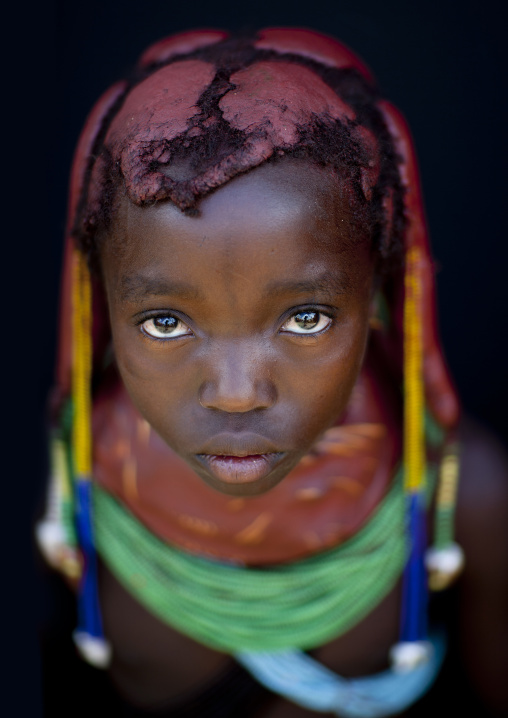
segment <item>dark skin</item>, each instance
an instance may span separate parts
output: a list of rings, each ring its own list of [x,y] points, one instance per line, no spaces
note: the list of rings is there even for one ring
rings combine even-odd
[[[323,171],[289,171],[289,163],[266,166],[235,180],[201,202],[200,217],[188,217],[168,202],[150,209],[138,208],[125,200],[121,203],[111,241],[106,241],[102,263],[119,372],[135,406],[162,438],[205,481],[219,491],[240,496],[261,494],[279,483],[344,411],[365,353],[375,263],[366,237],[359,236],[346,201],[342,200],[335,180]]]
[[[185,215],[169,203],[141,209],[122,198],[111,236],[105,240],[101,261],[110,312],[116,358],[123,381],[136,407],[163,439],[210,485],[223,493],[246,496],[267,492],[285,476],[329,426],[336,422],[347,403],[364,357],[375,274],[375,259],[337,182],[327,170],[286,161],[257,169],[234,180],[202,201],[198,218]],[[494,715],[505,715],[508,630],[507,543],[508,510],[507,463],[503,452],[473,426],[463,428],[463,467],[457,517],[457,538],[466,551],[467,565],[459,590],[459,618],[463,660],[473,683]],[[196,643],[153,618],[102,568],[101,597],[106,632],[114,647],[111,676],[125,698],[140,706],[161,705],[206,683],[228,662],[228,657]],[[367,675],[386,668],[389,648],[397,641],[400,606],[399,585],[361,623],[314,654],[323,663],[343,676]],[[299,718],[314,714],[278,698],[262,715],[271,718]],[[212,456],[229,456],[216,470]],[[274,283],[283,284],[274,294]]]

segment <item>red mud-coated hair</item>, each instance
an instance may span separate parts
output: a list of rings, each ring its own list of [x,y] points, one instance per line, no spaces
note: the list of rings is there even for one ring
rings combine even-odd
[[[214,30],[189,32],[163,39],[143,53],[132,81],[117,84],[103,96],[89,117],[76,152],[71,182],[68,231],[69,243],[76,240],[94,258],[99,237],[106,234],[119,192],[124,192],[133,203],[141,206],[169,199],[185,212],[199,211],[199,200],[237,175],[286,156],[302,158],[330,168],[347,191],[354,212],[367,224],[374,248],[384,260],[403,255],[403,250],[413,244],[421,246],[424,258],[421,269],[424,294],[425,379],[427,402],[436,419],[444,426],[453,426],[458,416],[457,401],[444,364],[436,331],[432,266],[411,138],[397,111],[381,100],[369,70],[349,49],[332,38],[304,29],[273,28],[260,31],[255,38],[229,38],[225,32]],[[403,287],[401,261],[388,280],[387,292],[395,320],[385,345],[401,367]],[[63,394],[68,386],[68,357],[69,316],[63,311],[58,383]],[[98,310],[94,314],[94,358],[100,358],[108,331]],[[171,172],[172,164],[184,162],[186,169],[183,179]],[[101,303],[101,289],[96,279],[93,296]]]
[[[392,142],[375,103],[379,96],[367,69],[352,53],[334,40],[308,30],[265,30],[255,38],[228,38],[220,31],[187,33],[161,41],[144,53],[133,77],[115,111],[104,118],[75,221],[75,233],[90,254],[97,250],[97,239],[107,227],[119,192],[125,192],[132,202],[141,206],[168,198],[183,211],[196,211],[200,199],[232,178],[263,163],[291,155],[330,167],[349,195],[351,206],[372,239],[372,244],[384,259],[402,254],[403,196]],[[176,176],[171,168],[183,162],[187,168],[184,178]],[[392,211],[387,219],[386,198],[390,196]]]

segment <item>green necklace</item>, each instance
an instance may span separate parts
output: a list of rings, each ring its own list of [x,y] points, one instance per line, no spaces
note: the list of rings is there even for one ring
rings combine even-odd
[[[196,640],[213,648],[230,653],[241,651],[267,651],[290,648],[311,649],[341,635],[367,615],[392,589],[403,568],[406,557],[404,498],[399,470],[388,493],[364,527],[353,537],[339,547],[297,562],[263,569],[246,568],[222,563],[188,554],[165,543],[155,536],[110,495],[94,485],[94,526],[96,546],[105,563],[122,584],[149,610],[164,622]]]

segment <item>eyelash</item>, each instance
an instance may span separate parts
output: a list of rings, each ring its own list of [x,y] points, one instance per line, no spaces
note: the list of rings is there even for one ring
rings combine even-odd
[[[175,313],[173,312],[160,312],[150,315],[145,315],[137,320],[135,323],[139,328],[145,338],[156,343],[165,342],[171,339],[184,338],[182,337],[193,336],[193,333],[188,324]],[[177,326],[179,322],[188,329],[188,332],[174,336],[172,335],[158,337],[151,334],[142,326],[146,323],[158,319],[164,319],[167,318],[174,318],[177,322]]]
[[[294,310],[289,314],[280,327],[279,332],[285,334],[300,338],[315,337],[324,333],[330,329],[335,318],[334,314],[329,308],[327,312],[321,308],[314,306],[304,306]],[[141,332],[146,339],[158,343],[189,336],[194,334],[187,323],[174,312],[160,312],[150,315],[145,315],[137,320],[135,325],[140,327]],[[170,317],[177,321],[176,328],[179,323],[187,327],[188,332],[176,335],[169,335],[165,337],[157,337],[147,331],[142,326],[147,322],[159,319],[169,318]],[[326,326],[317,331],[305,331],[300,332],[288,330],[284,330],[284,327],[293,319],[300,314],[307,314],[315,313],[319,316],[318,325],[322,317],[326,317],[329,321]]]
[[[301,309],[295,312],[292,312],[286,320],[279,331],[283,334],[289,335],[292,339],[296,338],[306,340],[311,338],[313,339],[327,332],[331,327],[333,323],[334,317],[330,312],[326,312],[321,309],[313,307],[309,308]],[[286,326],[299,315],[310,315],[317,314],[317,321],[311,322],[315,325],[308,329],[304,329],[300,327],[301,331],[285,329]],[[322,323],[324,318],[327,320],[324,326],[318,327]],[[318,328],[316,329],[316,324]]]

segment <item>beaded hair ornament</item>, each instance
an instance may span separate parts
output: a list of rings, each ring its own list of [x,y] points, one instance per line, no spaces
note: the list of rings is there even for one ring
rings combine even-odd
[[[410,550],[403,581],[404,600],[399,643],[391,653],[395,665],[413,665],[425,652],[427,635],[426,610],[427,562],[434,588],[440,588],[462,560],[458,547],[450,543],[447,528],[457,482],[457,463],[452,446],[442,466],[443,479],[437,500],[443,519],[435,548],[425,555],[425,500],[426,451],[424,421],[426,408],[442,428],[453,435],[459,412],[457,399],[445,366],[437,334],[433,269],[415,156],[407,125],[398,110],[384,99],[377,104],[400,159],[399,169],[404,190],[406,226],[404,234],[405,267],[404,280],[395,287],[390,308],[393,318],[390,335],[385,338],[387,352],[395,356],[403,346],[404,431],[403,436],[404,487]],[[103,635],[97,589],[96,562],[91,515],[92,466],[91,385],[94,364],[104,353],[104,338],[108,332],[103,311],[93,311],[103,302],[100,284],[90,274],[86,257],[76,245],[74,230],[78,214],[94,180],[96,151],[108,134],[113,137],[118,116],[128,107],[129,87],[123,80],[109,89],[95,105],[85,125],[76,150],[71,176],[62,293],[62,305],[56,403],[61,406],[64,398],[72,397],[72,475],[76,476],[75,497],[77,544],[75,551],[64,545],[59,527],[62,517],[55,498],[38,530],[39,541],[49,561],[79,583],[79,627],[75,634],[76,643],[91,662],[106,665],[110,651]],[[348,48],[331,38],[307,30],[276,28],[261,31],[253,44],[256,49],[300,56],[335,69],[354,69],[371,83],[371,72]],[[140,69],[160,65],[226,39],[228,34],[214,29],[171,36],[148,48],[137,63]],[[165,187],[166,194],[185,208],[188,195],[203,193],[227,180],[230,164],[224,163],[210,175],[196,178],[193,185]],[[59,477],[51,489],[64,507],[74,489]],[[273,153],[276,141],[269,137],[251,148],[260,155],[258,165]],[[158,176],[149,187],[155,200],[161,184],[172,180]],[[173,135],[186,129],[185,121],[175,112]],[[338,113],[348,117],[349,107],[337,96]],[[54,464],[66,462],[56,442]],[[391,224],[392,205],[385,202],[386,226]],[[121,162],[129,163],[128,152],[122,151]],[[294,106],[296,118],[301,108]]]

